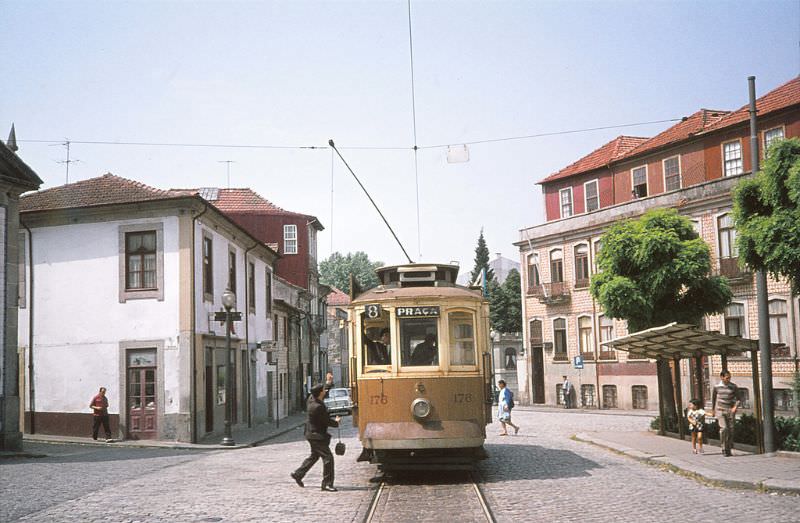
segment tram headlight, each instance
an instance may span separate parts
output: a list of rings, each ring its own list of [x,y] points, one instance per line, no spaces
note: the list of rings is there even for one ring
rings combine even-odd
[[[411,408],[412,414],[415,418],[422,419],[426,418],[430,414],[431,410],[431,404],[427,399],[423,398],[416,398],[412,403]]]

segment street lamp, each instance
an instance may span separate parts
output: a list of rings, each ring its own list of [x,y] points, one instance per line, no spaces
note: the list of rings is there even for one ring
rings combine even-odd
[[[233,318],[233,314],[230,310],[236,305],[236,296],[231,290],[227,289],[222,293],[222,303],[225,310],[226,344],[226,354],[227,358],[226,365],[225,398],[225,411],[224,434],[221,445],[234,447],[235,443],[232,437],[231,429],[232,407],[232,364],[231,337],[231,330]]]

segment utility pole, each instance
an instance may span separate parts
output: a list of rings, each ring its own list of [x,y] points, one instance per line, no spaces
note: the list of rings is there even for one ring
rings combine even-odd
[[[218,161],[218,163],[224,163],[228,165],[226,165],[227,179],[227,188],[230,189],[230,164],[233,163],[237,163],[234,161],[228,160],[224,160],[222,161]]]
[[[774,453],[776,449],[774,434],[774,403],[772,386],[771,341],[769,322],[767,278],[765,270],[761,269],[756,272],[756,285],[758,314],[759,348],[761,363],[761,380],[763,411],[764,452],[768,454]],[[749,91],[751,161],[752,173],[755,174],[759,169],[759,155],[756,112],[755,76],[748,77]]]

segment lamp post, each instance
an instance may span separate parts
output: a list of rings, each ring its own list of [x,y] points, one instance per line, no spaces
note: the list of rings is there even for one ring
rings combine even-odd
[[[235,443],[232,437],[231,429],[232,407],[232,363],[231,340],[231,328],[233,319],[231,311],[236,302],[236,297],[234,293],[227,288],[222,295],[222,301],[225,312],[226,346],[226,370],[225,393],[225,411],[224,434],[221,445],[234,447]]]

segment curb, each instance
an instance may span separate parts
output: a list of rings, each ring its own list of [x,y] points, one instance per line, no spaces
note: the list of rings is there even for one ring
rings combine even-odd
[[[663,455],[656,455],[630,448],[620,444],[593,437],[583,433],[574,434],[572,439],[607,449],[647,464],[661,467],[665,466],[685,476],[717,486],[761,492],[772,492],[788,494],[800,494],[800,487],[786,484],[785,480],[773,479],[767,479],[763,481],[746,481],[727,478],[717,471],[701,468],[690,469],[675,463],[675,460]]]
[[[121,440],[108,443],[104,442],[86,441],[87,438],[63,439],[48,438],[47,435],[30,437],[25,437],[22,441],[62,445],[75,445],[101,447],[138,448],[182,450],[199,450],[203,451],[220,450],[232,450],[256,447],[274,438],[287,433],[305,424],[305,421],[297,421],[285,427],[261,437],[251,442],[227,446],[216,444],[189,443],[175,442],[139,443],[135,440]],[[0,453],[0,459],[9,458],[36,458],[47,457],[47,454],[41,454],[23,452],[19,453]]]

